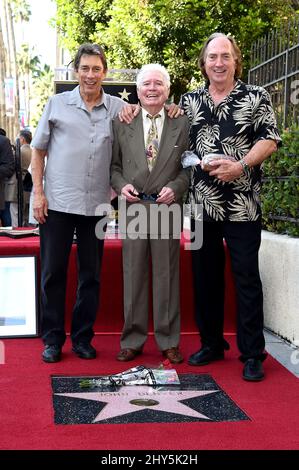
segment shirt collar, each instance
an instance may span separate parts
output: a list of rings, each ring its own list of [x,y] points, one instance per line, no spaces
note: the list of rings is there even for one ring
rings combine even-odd
[[[143,107],[142,110],[142,114],[143,120],[146,120],[148,113],[149,115],[148,111],[146,111]],[[155,114],[160,114],[160,115],[163,121],[165,114],[165,112],[164,107],[157,113]]]
[[[78,84],[69,94],[67,103],[71,105],[75,105],[78,107],[85,107],[84,102],[80,94],[79,86]],[[103,87],[102,89],[102,93],[100,103],[95,107],[100,107],[102,104],[107,110],[108,108],[107,96],[106,93],[105,94]]]
[[[245,89],[245,84],[239,79],[237,79],[234,87],[232,91],[234,92],[239,91],[243,91],[244,87]],[[203,88],[204,91],[209,94],[209,87],[210,83],[209,80],[207,80],[204,85]]]

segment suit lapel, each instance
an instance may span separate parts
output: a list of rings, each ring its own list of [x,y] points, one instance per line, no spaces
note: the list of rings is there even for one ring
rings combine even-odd
[[[134,157],[138,168],[139,168],[143,171],[148,171],[148,174],[150,174],[147,163],[145,155],[144,134],[142,116],[142,112],[140,111],[137,117],[133,119],[133,121],[128,125],[127,130],[128,136],[128,140],[130,147],[131,153]]]
[[[179,127],[176,119],[170,119],[165,112],[165,119],[161,138],[156,162],[154,167],[150,174],[148,182],[149,183],[156,179],[163,170],[168,161],[171,156],[179,135]]]

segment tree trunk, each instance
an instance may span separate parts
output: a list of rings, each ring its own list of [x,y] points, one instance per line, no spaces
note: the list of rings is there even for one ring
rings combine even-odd
[[[14,30],[13,17],[11,5],[10,0],[6,0],[7,2],[7,19],[9,38],[10,49],[11,59],[11,69],[12,77],[14,78],[15,82],[14,108],[12,126],[13,124],[13,131],[14,141],[17,136],[19,132],[20,128],[19,123],[19,112],[20,106],[19,87],[18,68],[17,61],[16,46]]]
[[[0,125],[8,134],[8,119],[6,115],[5,94],[4,84],[4,80],[6,76],[6,51],[4,42],[3,38],[2,25],[2,9],[0,9]]]
[[[5,72],[4,79],[10,78],[14,80],[13,107],[12,111],[9,115],[5,106],[5,112],[7,120],[6,129],[9,138],[14,141],[19,131],[19,97],[18,74],[16,56],[16,48],[14,31],[13,18],[10,0],[1,0],[0,5],[1,19],[3,39],[4,44]]]

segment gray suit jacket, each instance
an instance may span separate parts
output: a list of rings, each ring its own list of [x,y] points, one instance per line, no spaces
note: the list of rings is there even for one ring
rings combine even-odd
[[[170,187],[174,192],[176,202],[180,202],[184,193],[188,187],[189,183],[189,172],[181,167],[181,155],[188,147],[189,124],[186,116],[181,116],[176,119],[170,119],[166,114],[156,162],[154,167],[150,173],[146,160],[142,116],[141,111],[136,118],[129,124],[121,123],[117,118],[113,123],[114,137],[111,170],[111,185],[119,195],[123,187],[130,182],[138,191],[146,194],[159,193],[163,186]]]

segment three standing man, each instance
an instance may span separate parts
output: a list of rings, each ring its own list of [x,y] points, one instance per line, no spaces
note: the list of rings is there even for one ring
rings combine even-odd
[[[230,252],[237,293],[237,341],[244,367],[243,378],[254,382],[264,378],[262,362],[265,358],[263,328],[263,298],[258,266],[258,253],[261,237],[261,214],[259,197],[262,162],[275,151],[280,140],[268,93],[263,88],[241,83],[241,53],[233,38],[216,32],[206,42],[202,50],[199,63],[207,83],[196,91],[183,95],[181,104],[190,122],[189,146],[201,159],[209,153],[229,155],[234,161],[223,159],[211,163],[212,168],[208,173],[199,165],[192,168],[189,198],[191,204],[202,204],[204,209],[203,245],[201,249],[192,251],[196,317],[203,347],[189,358],[189,365],[200,366],[224,357],[224,350],[230,348],[223,336],[224,294],[224,237]],[[43,360],[50,363],[60,360],[62,346],[65,340],[64,323],[64,303],[67,263],[75,227],[78,241],[79,279],[77,302],[74,309],[71,336],[74,351],[79,357],[92,358],[97,354],[90,344],[97,307],[100,263],[104,243],[95,237],[94,229],[99,217],[95,216],[96,205],[109,201],[109,170],[112,153],[112,123],[125,103],[120,100],[105,94],[100,85],[108,68],[100,46],[89,45],[92,49],[81,46],[75,60],[75,68],[78,73],[79,85],[74,91],[52,97],[45,110],[33,141],[32,169],[35,195],[34,215],[41,225],[42,285],[42,327],[45,346]],[[187,145],[188,126],[184,117],[171,121],[162,109],[169,93],[169,76],[163,69],[145,65],[137,83],[142,112],[128,125],[115,121],[111,185],[132,205],[137,203],[146,205],[181,203],[182,196],[188,185],[188,175],[181,167],[180,158]],[[148,273],[143,264],[151,251],[152,258],[154,290],[154,327],[158,346],[172,363],[182,362],[183,358],[178,348],[179,336],[178,268],[179,250],[178,240],[153,240],[146,234],[143,240],[124,239],[125,322],[118,359],[126,362],[140,354],[147,335]],[[42,183],[45,154],[48,158],[44,191]],[[192,229],[199,222],[193,218]]]

